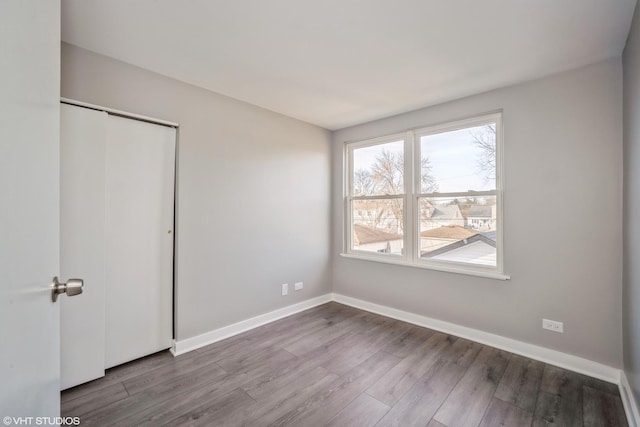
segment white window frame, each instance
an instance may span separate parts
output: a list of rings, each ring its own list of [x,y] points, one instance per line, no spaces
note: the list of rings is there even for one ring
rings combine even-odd
[[[436,270],[506,280],[510,277],[504,273],[504,260],[503,227],[504,223],[503,206],[503,140],[502,111],[480,115],[465,119],[409,130],[403,132],[362,141],[344,142],[344,221],[344,246],[341,255],[344,257],[424,268]],[[420,257],[420,222],[419,199],[426,196],[437,197],[464,197],[472,194],[476,196],[488,195],[496,197],[496,219],[497,223],[496,256],[496,267],[440,260],[432,260]],[[421,189],[420,174],[421,150],[420,137],[482,125],[496,123],[496,190],[471,193],[464,192],[454,193],[420,193]],[[386,254],[352,249],[353,228],[352,203],[356,200],[390,199],[388,198],[402,198],[404,203],[403,218],[403,254]],[[382,196],[351,196],[353,181],[353,150],[399,140],[404,140],[404,193],[400,195]]]
[[[404,193],[397,195],[355,196],[351,196],[351,190],[353,183],[353,150],[397,141],[403,141],[404,145],[403,149],[405,165],[409,159],[407,152],[408,146],[405,133],[400,133],[382,137],[356,142],[349,143],[345,144],[345,157],[347,165],[345,199],[345,215],[347,227],[345,247],[346,253],[365,258],[370,256],[382,259],[386,258],[395,259],[400,262],[406,258],[406,248],[407,238],[406,233],[403,233],[405,255],[389,254],[383,254],[357,250],[352,249],[353,226],[351,205],[354,200],[373,200],[402,199],[404,207],[403,212],[403,228],[406,228],[408,207],[407,206],[408,196],[407,189],[412,185],[405,172],[403,182]]]

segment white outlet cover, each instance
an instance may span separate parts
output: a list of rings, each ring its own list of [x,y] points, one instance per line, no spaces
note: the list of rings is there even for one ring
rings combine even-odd
[[[301,290],[303,289],[304,285],[304,283],[302,282],[298,282],[294,284],[294,288],[296,291]]]
[[[287,285],[286,283],[281,285],[282,292],[282,296],[288,295],[288,283]]]
[[[543,329],[546,329],[555,332],[559,333],[563,333],[563,323],[558,321],[555,321],[547,319],[543,319],[542,321],[542,325]]]

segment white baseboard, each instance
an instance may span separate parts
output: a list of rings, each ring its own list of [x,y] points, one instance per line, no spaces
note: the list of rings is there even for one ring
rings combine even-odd
[[[629,383],[624,371],[620,371],[620,383],[619,385],[620,393],[624,408],[627,415],[627,419],[630,427],[640,427],[640,412],[634,397],[633,391]]]
[[[196,349],[216,342],[247,331],[271,322],[325,303],[332,301],[332,294],[326,294],[289,306],[223,327],[185,340],[175,341],[171,350],[172,354],[176,356],[192,351]]]
[[[332,298],[336,302],[431,329],[439,331],[484,344],[556,366],[597,378],[612,383],[619,384],[620,376],[620,370],[603,364],[554,350],[470,328],[408,312],[334,293]]]

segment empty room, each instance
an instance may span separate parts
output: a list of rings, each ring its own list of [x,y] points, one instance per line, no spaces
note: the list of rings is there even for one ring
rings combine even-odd
[[[0,328],[2,340],[0,410],[3,425],[172,426],[627,426],[640,427],[640,143],[640,15],[635,0],[450,1],[168,0],[0,0],[0,221]]]

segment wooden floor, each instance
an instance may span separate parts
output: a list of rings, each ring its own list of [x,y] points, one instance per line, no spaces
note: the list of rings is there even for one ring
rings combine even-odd
[[[626,419],[617,386],[480,344],[335,303],[328,303],[175,358],[163,352],[108,370],[104,378],[62,392],[62,415],[80,417],[82,425],[155,426],[165,425],[242,426],[448,426],[627,426]]]

